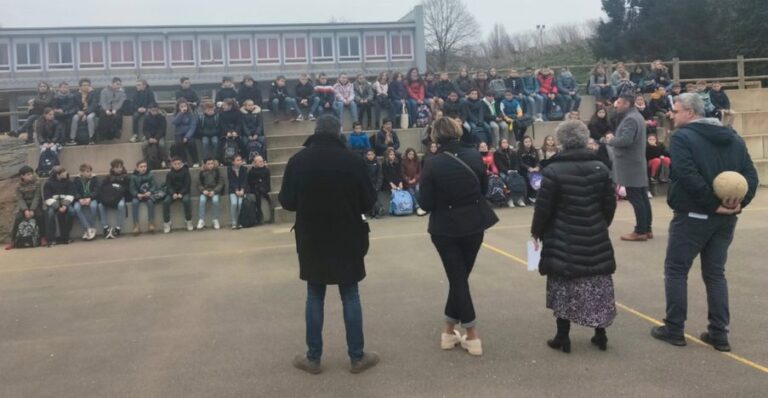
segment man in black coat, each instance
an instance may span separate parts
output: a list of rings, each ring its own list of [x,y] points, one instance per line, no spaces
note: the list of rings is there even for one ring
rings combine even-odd
[[[685,346],[684,325],[687,314],[687,278],[694,259],[700,254],[703,278],[706,286],[708,306],[709,330],[701,335],[701,340],[720,351],[731,351],[728,341],[729,312],[727,282],[724,275],[728,249],[733,239],[738,215],[754,198],[758,184],[758,176],[744,142],[735,131],[722,125],[718,119],[705,117],[704,101],[695,93],[688,93],[677,96],[673,106],[674,124],[680,128],[671,136],[670,157],[672,161],[671,182],[667,203],[674,210],[674,216],[670,224],[668,245],[665,262],[666,317],[664,326],[652,328],[651,335],[676,346]],[[720,199],[714,194],[713,179],[723,171],[735,171],[744,176],[749,184],[745,198],[730,198]]]
[[[300,268],[300,279],[307,281],[308,293],[306,308],[306,331],[308,350],[306,354],[297,356],[293,363],[295,367],[313,374],[321,373],[322,335],[324,298],[327,285],[338,285],[343,304],[348,350],[351,361],[351,373],[358,373],[376,365],[379,359],[375,352],[363,353],[364,341],[362,325],[362,313],[358,292],[358,284],[365,276],[364,258],[369,246],[368,234],[370,230],[362,215],[371,211],[376,198],[368,177],[366,166],[361,158],[348,150],[340,134],[340,121],[333,116],[325,115],[318,119],[315,132],[304,144],[305,148],[292,157],[287,164],[278,200],[284,209],[296,212],[295,236]]]

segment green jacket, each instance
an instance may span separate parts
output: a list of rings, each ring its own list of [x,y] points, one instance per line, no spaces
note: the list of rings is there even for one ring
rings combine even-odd
[[[157,189],[155,181],[150,171],[148,171],[144,174],[140,174],[135,170],[134,173],[130,176],[129,191],[130,195],[135,198],[139,193],[142,193],[142,185],[148,184],[144,192],[150,191],[151,193]]]
[[[20,181],[16,191],[17,211],[32,210],[36,211],[40,210],[42,202],[40,181],[35,176],[33,181],[29,182]]]

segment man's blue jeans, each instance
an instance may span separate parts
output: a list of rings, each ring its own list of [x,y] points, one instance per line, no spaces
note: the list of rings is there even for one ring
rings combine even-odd
[[[357,105],[354,101],[350,101],[349,105],[345,105],[344,102],[336,100],[333,105],[334,111],[337,117],[343,126],[343,117],[342,119],[343,110],[346,106],[349,109],[352,122],[358,121],[358,114]]]
[[[728,249],[732,241],[737,220],[737,216],[711,216],[706,220],[691,217],[686,213],[675,213],[669,227],[669,239],[664,268],[666,300],[666,312],[665,325],[671,334],[682,337],[687,314],[687,288],[688,274],[696,257],[700,255],[702,275],[706,288],[708,306],[709,334],[716,341],[727,340],[729,320],[729,307],[727,281],[725,277],[725,267]]]
[[[349,358],[354,362],[362,359],[364,344],[362,311],[359,296],[357,283],[339,285],[339,290],[343,306],[343,314],[346,331],[346,336]],[[306,321],[306,341],[308,348],[306,356],[310,361],[319,362],[321,358],[323,345],[322,332],[324,317],[324,301],[327,285],[307,282]]]

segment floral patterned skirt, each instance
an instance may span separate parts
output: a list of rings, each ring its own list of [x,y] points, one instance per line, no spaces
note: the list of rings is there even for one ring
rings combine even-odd
[[[569,320],[579,325],[594,328],[598,327],[603,328],[610,326],[616,315],[616,311],[614,295],[614,287],[611,275],[599,275],[572,279],[554,276],[547,276],[547,293],[546,304],[547,308],[552,309],[555,317]]]

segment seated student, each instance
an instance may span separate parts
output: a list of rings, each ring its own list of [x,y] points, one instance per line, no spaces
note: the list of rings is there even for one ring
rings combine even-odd
[[[581,99],[578,93],[578,86],[572,73],[568,67],[562,67],[560,76],[557,78],[556,87],[563,103],[564,112],[578,111],[581,103]]]
[[[508,138],[508,126],[499,113],[497,109],[497,104],[495,100],[495,91],[489,90],[481,102],[486,106],[483,110],[483,119],[484,125],[490,134],[490,143],[486,142],[489,147],[494,147],[501,137]]]
[[[133,130],[133,134],[129,142],[136,142],[139,138],[139,131],[140,125],[147,113],[150,104],[157,103],[157,100],[154,93],[150,88],[146,80],[141,79],[136,82],[136,89],[132,99],[132,104],[135,110],[132,118],[133,122],[132,126]]]
[[[20,129],[11,131],[8,135],[17,137],[22,133],[27,133],[27,138],[26,142],[30,143],[34,142],[33,131],[34,122],[43,115],[43,109],[50,107],[54,98],[54,94],[49,84],[42,81],[38,83],[38,91],[36,96],[28,101],[27,103],[29,107],[28,117]]]
[[[63,166],[54,166],[50,177],[43,187],[43,199],[46,209],[46,225],[48,248],[58,243],[67,244],[71,242],[70,237],[70,233],[72,226],[73,205],[75,192],[74,186],[69,178],[69,174]]]
[[[99,189],[98,180],[93,174],[91,164],[84,163],[79,167],[80,175],[73,180],[75,192],[74,210],[84,231],[82,238],[86,242],[94,239],[96,235],[96,231],[98,211],[98,205],[97,196]]]
[[[527,197],[527,203],[535,203],[536,191],[532,186],[530,177],[531,173],[537,173],[541,171],[539,153],[533,144],[533,139],[529,136],[525,136],[522,141],[522,145],[518,150],[518,154],[521,168],[520,171],[526,181],[528,190]]]
[[[669,89],[669,93],[667,97],[670,104],[673,104],[676,97],[682,93],[682,87],[680,83],[673,83]]]
[[[13,216],[11,235],[11,243],[4,248],[9,250],[15,247],[19,224],[23,221],[34,220],[39,232],[38,238],[43,246],[47,245],[47,239],[45,239],[45,218],[42,207],[42,202],[40,181],[35,174],[33,169],[29,166],[24,165],[18,170],[19,182],[15,191],[16,204]]]
[[[348,148],[354,152],[359,153],[362,157],[369,148],[370,150],[370,140],[368,136],[363,131],[361,123],[357,121],[353,123],[353,131],[348,137],[347,144]]]
[[[478,89],[479,93],[484,93],[488,91],[488,81],[486,72],[481,71],[476,73],[475,78],[473,82],[474,87]]]
[[[265,154],[264,149],[266,143],[264,135],[262,114],[261,113],[261,108],[254,104],[253,100],[245,100],[241,109],[240,108],[242,125],[240,130],[242,133],[241,139],[244,147],[248,147],[250,141],[258,141],[262,148],[261,155]]]
[[[389,74],[386,72],[381,72],[378,76],[377,80],[373,83],[372,88],[374,92],[374,101],[375,105],[374,114],[374,126],[379,126],[380,124],[382,112],[386,110],[387,112],[391,112],[391,105],[389,99]]]
[[[519,76],[519,72],[513,68],[509,70],[508,76],[505,80],[505,86],[507,90],[511,91],[513,95],[524,108],[524,111],[528,112],[527,108],[531,108],[531,113],[534,106],[534,103],[528,104],[528,99],[524,94],[524,84],[521,77]]]
[[[704,80],[700,80],[696,82],[695,90],[696,94],[701,98],[704,103],[705,111],[707,117],[714,117],[716,108],[711,100],[710,91],[707,87],[707,82]]]
[[[212,158],[218,158],[219,152],[219,139],[222,134],[219,116],[216,112],[214,104],[210,102],[204,102],[202,106],[203,112],[198,118],[197,129],[197,135],[201,138],[202,154],[203,159]]]
[[[491,139],[489,130],[489,126],[486,126],[485,121],[485,117],[486,107],[481,99],[479,99],[479,94],[478,90],[473,88],[467,94],[464,113],[466,118],[465,122],[467,130],[469,130],[471,134],[470,139],[476,144],[480,142],[487,142]]]
[[[236,102],[232,99],[225,99],[220,106],[219,117],[220,132],[226,135],[231,132],[236,133],[238,137],[241,133],[242,123],[242,115],[238,108],[236,108]]]
[[[450,92],[442,105],[443,114],[448,117],[461,119],[462,120],[466,119],[465,113],[466,109],[464,105],[461,100],[457,91],[454,90]]]
[[[420,208],[417,202],[417,197],[419,189],[419,185],[421,170],[421,164],[417,156],[416,151],[412,148],[408,148],[405,152],[404,156],[401,162],[402,178],[402,182],[403,188],[409,192],[413,198],[414,206],[419,217],[428,214]]]
[[[325,73],[320,73],[317,77],[317,81],[313,90],[315,96],[318,100],[318,104],[315,108],[310,110],[309,119],[310,121],[314,121],[316,117],[321,115],[326,112],[331,111],[335,112],[334,108],[335,98],[334,86],[329,84]]]
[[[369,130],[373,129],[372,118],[372,113],[373,99],[374,97],[372,85],[367,80],[363,74],[358,74],[354,83],[353,82],[354,90],[354,100],[357,106],[358,113],[357,116],[357,120],[362,124],[364,120],[362,116],[366,116],[368,121],[367,128]]]
[[[650,108],[646,106],[644,95],[638,94],[635,98],[635,107],[642,116],[645,121],[646,128],[647,134],[656,134],[657,123],[652,112]]]
[[[98,98],[91,85],[91,79],[83,78],[79,80],[79,90],[75,93],[75,97],[77,104],[77,111],[73,116],[71,122],[69,140],[70,145],[76,144],[75,140],[79,124],[86,123],[90,141],[90,145],[94,143],[93,139],[95,134],[98,105]]]
[[[400,162],[394,149],[389,147],[384,154],[384,160],[382,166],[382,172],[383,182],[382,191],[387,190],[391,191],[398,190],[403,190],[404,184]]]
[[[157,159],[152,159],[155,155],[163,164],[167,158],[165,147],[165,140],[167,128],[166,116],[161,112],[157,103],[153,103],[148,105],[149,110],[143,121],[144,124],[143,131],[144,138],[141,143],[143,158],[148,161],[148,165],[152,169],[158,168],[157,164],[149,164],[150,163],[156,163]],[[156,155],[149,154],[156,149]],[[155,145],[157,148],[150,148]]]
[[[391,148],[396,152],[400,147],[400,141],[395,130],[392,129],[392,121],[388,119],[384,119],[380,130],[375,134],[373,145],[377,156],[382,156],[387,149]]]
[[[431,110],[435,110],[434,104],[435,92],[435,76],[433,72],[428,70],[424,73],[425,94],[425,98],[431,106]]]
[[[529,67],[525,69],[521,78],[523,85],[523,93],[531,104],[528,111],[526,110],[527,114],[539,122],[543,121],[543,117],[542,115],[545,97],[540,94],[539,82],[534,74],[533,68]]]
[[[136,163],[136,167],[130,178],[129,189],[129,193],[132,198],[133,234],[136,235],[140,234],[139,217],[141,204],[145,204],[147,209],[148,225],[148,230],[151,234],[155,232],[155,209],[154,211],[155,200],[154,195],[158,189],[157,185],[154,178],[149,169],[146,161],[141,160]]]
[[[272,112],[276,112],[273,118],[274,123],[278,123],[282,120],[292,120],[296,118],[297,108],[296,100],[288,95],[288,90],[286,86],[286,79],[283,75],[277,77],[271,85],[270,100]]]
[[[544,119],[548,121],[562,121],[565,117],[565,113],[562,108],[557,98],[557,94],[550,92],[547,96],[544,107]]]
[[[571,121],[571,120],[576,121],[581,121],[580,112],[578,111],[573,110],[567,113],[567,115],[566,120]]]
[[[417,68],[411,68],[406,75],[403,83],[406,91],[407,98],[406,102],[410,116],[410,123],[409,127],[413,127],[416,121],[418,109],[423,103],[430,107],[430,101],[426,99],[426,84],[421,77]]]
[[[34,125],[34,131],[42,150],[49,148],[53,148],[57,153],[65,142],[63,125],[56,120],[54,110],[51,108],[45,108],[41,117],[37,119]]]
[[[539,94],[546,98],[549,94],[554,93],[556,97],[560,96],[559,95],[558,88],[556,84],[556,80],[554,76],[554,72],[547,65],[543,65],[541,69],[536,72],[536,78],[539,84]],[[557,99],[559,102],[559,98],[556,98]]]
[[[177,112],[173,120],[175,128],[175,147],[176,151],[171,151],[172,155],[180,157],[184,162],[193,163],[193,167],[198,167],[199,159],[197,151],[197,147],[194,138],[197,126],[197,118],[186,101],[180,100],[177,105]]]
[[[711,102],[715,108],[714,115],[719,118],[726,124],[730,124],[733,120],[729,120],[732,116],[734,112],[731,109],[730,101],[728,96],[722,88],[722,84],[718,81],[712,82],[712,87],[709,93]]]
[[[257,208],[261,209],[261,203],[262,199],[267,201],[268,205],[272,208],[272,202],[269,194],[271,191],[271,173],[265,162],[264,158],[260,156],[256,156],[253,160],[250,169],[247,174],[248,191],[248,195],[252,195],[257,205]]]
[[[498,74],[496,68],[490,68],[488,74],[488,80],[489,82],[488,87],[489,91],[492,91],[496,100],[499,101],[503,98],[505,90],[507,90],[506,83],[502,76]]]
[[[344,108],[348,108],[350,112],[351,121],[358,121],[358,116],[357,105],[355,101],[355,93],[353,84],[348,79],[347,74],[343,73],[338,76],[337,83],[333,86],[335,95],[334,110],[337,118],[343,123],[342,113]]]
[[[79,109],[77,101],[74,95],[70,92],[70,88],[68,82],[60,82],[58,88],[51,103],[51,108],[53,108],[56,119],[62,127],[61,141],[69,144],[67,141],[70,136],[71,131],[70,131],[72,119]]]
[[[206,157],[204,161],[203,168],[200,170],[198,182],[198,189],[200,193],[199,201],[197,230],[205,229],[206,211],[206,205],[209,200],[211,203],[213,228],[216,230],[220,229],[220,224],[219,220],[220,212],[220,197],[224,188],[224,180],[218,168],[218,163],[213,157]]]
[[[604,139],[605,135],[612,131],[607,116],[608,114],[606,109],[602,107],[597,107],[595,114],[591,118],[588,124],[588,126],[590,133],[590,137],[597,142],[599,142]]]
[[[486,174],[490,175],[494,175],[498,176],[499,173],[494,161],[494,150],[489,149],[489,145],[485,142],[481,142],[478,146],[478,151],[485,166],[486,170]]]
[[[231,165],[227,170],[228,184],[227,183],[230,203],[230,211],[231,229],[238,229],[243,227],[239,224],[238,219],[242,205],[242,201],[247,193],[247,172],[246,168],[243,164],[242,156],[236,154]]]
[[[228,99],[232,100],[234,104],[234,107],[238,107],[237,98],[237,91],[235,88],[232,78],[228,76],[224,76],[222,79],[221,87],[216,93],[214,97],[214,102],[218,108],[221,108],[224,101]]]
[[[439,150],[439,146],[437,143],[433,142],[429,142],[428,146],[427,151],[424,155],[421,160],[421,164],[422,170],[427,160],[428,159],[437,155]],[[436,120],[440,120],[438,119],[436,118]]]
[[[262,94],[258,84],[251,75],[245,75],[237,91],[236,101],[240,106],[244,105],[245,101],[249,100],[253,101],[254,104],[260,108],[263,107],[262,100]]]
[[[410,109],[410,104],[408,100],[407,93],[403,79],[403,75],[399,72],[395,72],[391,81],[388,86],[388,93],[391,106],[390,116],[392,120],[399,119],[404,111],[409,114],[409,125],[410,123],[410,119],[415,116],[411,116],[415,110]]]
[[[310,115],[314,118],[313,112],[315,112],[320,103],[320,98],[314,94],[314,87],[312,82],[306,73],[302,73],[299,77],[298,81],[294,89],[295,98],[297,102],[298,111],[298,115],[296,119],[298,121],[308,120]]]
[[[163,231],[165,234],[170,233],[172,228],[171,217],[171,205],[175,202],[180,201],[183,205],[186,229],[191,232],[193,228],[191,206],[191,178],[189,170],[180,157],[175,156],[171,160],[171,168],[166,176],[166,194],[163,200],[163,218],[164,222]]]
[[[544,142],[539,150],[539,156],[540,164],[542,168],[549,164],[552,158],[560,152],[560,150],[557,145],[554,136],[549,135],[544,138]]]
[[[100,110],[98,127],[99,133],[99,137],[104,140],[113,140],[120,138],[122,127],[122,115],[121,111],[126,98],[126,94],[122,87],[122,80],[118,77],[114,77],[110,86],[101,90],[99,100],[99,104]]]
[[[451,92],[456,92],[458,98],[458,90],[454,82],[449,80],[449,75],[446,71],[439,74],[439,79],[434,85],[434,93],[435,95],[434,100],[437,104],[437,108],[443,109],[444,104],[448,97]]]
[[[463,99],[467,94],[470,89],[474,87],[474,82],[471,78],[468,73],[467,67],[461,67],[459,71],[459,75],[454,82],[458,91],[459,97]]]
[[[645,87],[646,81],[646,73],[644,68],[642,64],[636,64],[629,76],[630,81],[634,84],[634,86],[641,90]]]
[[[100,217],[103,227],[103,235],[105,239],[113,239],[120,236],[126,215],[125,203],[129,188],[130,181],[122,159],[114,159],[110,164],[110,169],[109,173],[103,180],[99,186],[99,191],[98,195],[99,201],[98,206]],[[107,209],[116,209],[116,222],[114,227],[110,227],[107,216]]]
[[[610,99],[618,93],[613,92],[613,87],[609,84],[608,77],[605,70],[605,66],[601,63],[597,63],[590,73],[588,88],[589,94],[595,97],[596,101],[602,102]]]
[[[657,136],[653,134],[649,134],[647,138],[646,153],[646,157],[648,165],[650,181],[655,182],[659,181],[663,183],[669,182],[666,176],[660,176],[659,171],[662,164],[669,170],[671,162],[669,154],[662,142],[658,142]]]
[[[177,102],[181,99],[185,99],[194,111],[197,107],[200,102],[200,98],[198,94],[191,88],[191,80],[187,77],[180,77],[180,87],[175,93],[175,99]]]
[[[672,105],[666,93],[666,89],[660,85],[655,92],[651,94],[651,99],[648,105],[649,111],[655,117],[664,120],[673,120]]]
[[[499,175],[503,178],[504,182],[507,187],[511,187],[512,183],[512,179],[519,175],[520,164],[517,151],[510,145],[508,139],[500,139],[499,147],[493,154],[493,162]],[[512,194],[508,202],[508,207],[525,207],[524,195],[516,195]]]
[[[365,154],[365,162],[367,169],[370,182],[375,192],[381,191],[383,182],[382,167],[378,160],[374,150],[372,149],[368,149]],[[369,215],[369,216],[375,218],[380,218],[380,213],[376,210],[381,208],[381,206],[375,203]]]

